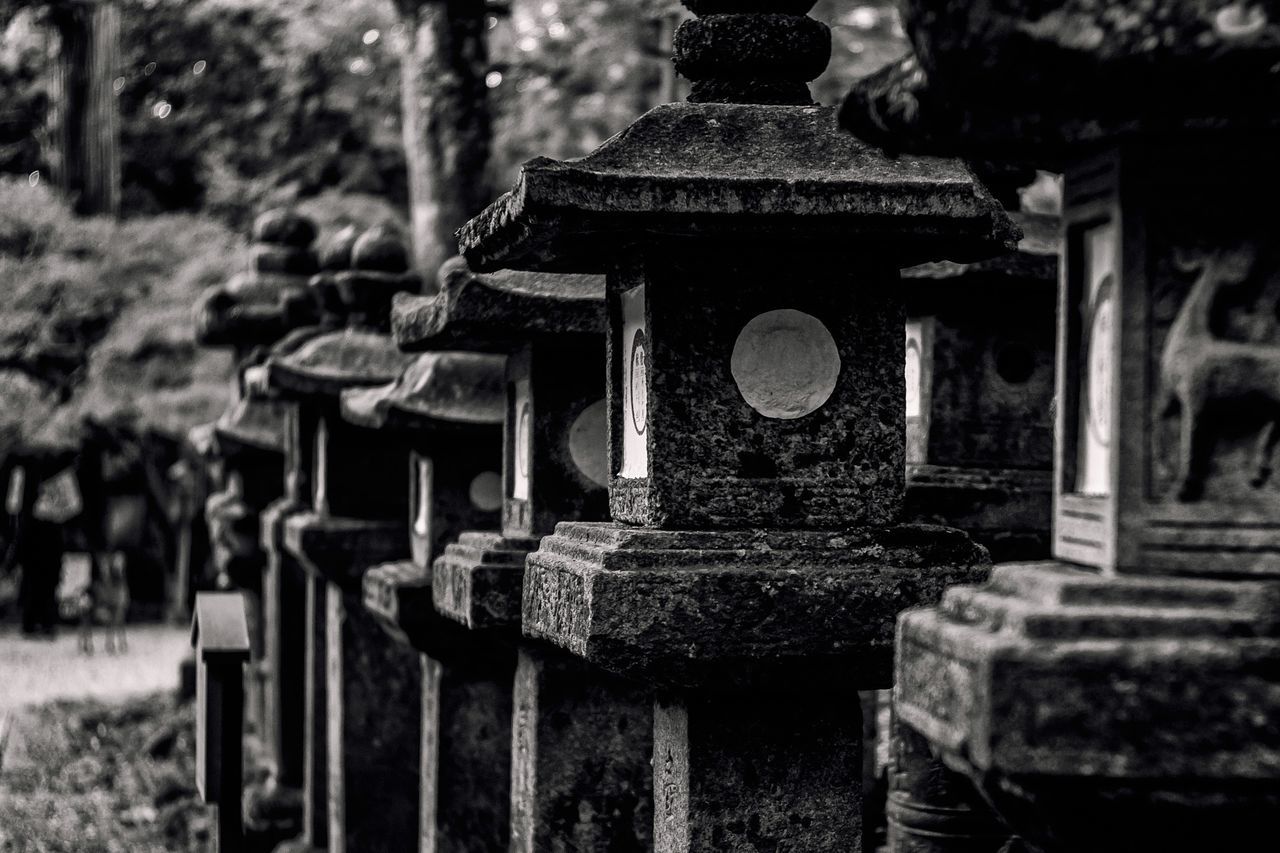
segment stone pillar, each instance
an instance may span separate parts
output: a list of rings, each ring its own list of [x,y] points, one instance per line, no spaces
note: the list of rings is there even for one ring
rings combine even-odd
[[[508,812],[509,743],[514,650],[509,638],[490,631],[470,638],[464,628],[437,615],[431,605],[433,562],[444,546],[471,525],[496,525],[501,514],[500,467],[504,358],[460,351],[421,354],[393,385],[343,394],[344,417],[387,434],[403,434],[414,447],[409,472],[411,559],[375,566],[363,578],[364,607],[395,639],[417,653],[421,672],[419,752],[410,752],[420,764],[420,786],[400,794],[415,800],[419,808],[419,851],[505,850]]]
[[[510,635],[519,629],[525,556],[559,520],[604,517],[606,503],[603,282],[600,277],[509,273],[477,277],[459,259],[442,270],[440,292],[433,297],[399,302],[393,320],[399,342],[409,349],[465,349],[508,353],[504,395],[505,413],[501,527],[464,532],[436,561],[431,572],[435,612],[460,627],[473,648],[491,634]],[[635,685],[601,676],[558,649],[523,642],[511,695],[515,712],[509,749],[510,775],[503,788],[510,801],[510,849],[537,851],[568,844],[577,849],[649,849],[651,836],[650,775],[650,706],[647,694]],[[500,849],[508,849],[505,830]]]
[[[1280,186],[1274,151],[1280,129],[1269,104],[1280,90],[1270,69],[1279,58],[1268,13],[1253,4],[1225,3],[1154,10],[1134,2],[1087,10],[1058,3],[992,10],[977,28],[964,3],[934,3],[927,14],[906,6],[918,57],[854,89],[843,117],[858,132],[901,150],[964,152],[999,146],[1007,156],[1065,171],[1058,317],[1053,562],[1000,565],[987,585],[949,589],[939,607],[903,615],[898,633],[896,713],[910,736],[967,776],[1027,843],[1052,851],[1247,849],[1265,834],[1280,801],[1280,742],[1275,725],[1280,637],[1274,616],[1280,588],[1277,490],[1270,474],[1278,396],[1264,377],[1280,371],[1276,334],[1280,268],[1269,245],[1277,215],[1252,203]],[[956,789],[918,792],[945,807]],[[1120,30],[1099,25],[1117,14],[1130,23]],[[896,110],[908,97],[916,108],[909,116]],[[1074,40],[1083,30],[1095,33],[1086,47]]]
[[[562,522],[527,560],[522,630],[598,667],[658,689],[653,731],[655,850],[753,849],[856,850],[861,845],[861,727],[857,689],[888,686],[893,618],[901,608],[934,600],[948,580],[985,577],[987,554],[958,531],[900,524],[904,488],[903,311],[898,268],[943,257],[975,261],[1011,244],[1012,228],[999,206],[960,165],[938,160],[891,160],[837,132],[831,110],[811,105],[806,84],[824,69],[830,48],[826,27],[802,14],[809,5],[729,2],[676,31],[676,68],[693,80],[691,103],[658,106],[581,161],[526,163],[517,186],[459,232],[463,255],[476,271],[503,268],[607,273],[610,507],[614,523]]]
[[[417,762],[404,743],[417,741],[419,681],[416,656],[387,642],[377,623],[359,605],[361,577],[370,566],[408,554],[407,487],[408,447],[403,442],[347,423],[339,412],[341,390],[381,384],[394,380],[408,362],[382,333],[393,292],[417,289],[416,278],[405,273],[405,249],[382,231],[370,231],[351,247],[352,269],[317,283],[347,311],[348,328],[331,331],[317,329],[295,336],[276,348],[266,364],[266,383],[297,404],[298,440],[311,442],[309,510],[283,517],[283,548],[307,570],[307,721],[305,771],[306,836],[294,847],[324,841],[329,850],[358,849],[412,850],[416,845],[417,803],[397,793],[417,786]]]

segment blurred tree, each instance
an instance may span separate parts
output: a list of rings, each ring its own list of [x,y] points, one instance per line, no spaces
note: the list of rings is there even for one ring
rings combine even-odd
[[[457,252],[454,232],[488,203],[491,194],[485,177],[491,148],[491,127],[486,81],[489,70],[485,0],[395,0],[405,29],[401,51],[401,91],[403,136],[408,168],[413,247],[416,265],[430,284],[440,266]]]

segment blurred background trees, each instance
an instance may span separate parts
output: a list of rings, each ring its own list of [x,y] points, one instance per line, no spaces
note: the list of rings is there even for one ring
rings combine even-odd
[[[539,155],[563,158],[583,155],[656,103],[684,97],[684,82],[674,78],[668,58],[672,28],[686,13],[676,0],[291,0],[112,0],[119,17],[118,68],[109,86],[118,112],[120,221],[74,216],[74,198],[50,190],[58,147],[49,130],[58,108],[59,10],[83,0],[0,0],[0,274],[8,284],[0,296],[0,414],[30,430],[74,423],[81,414],[125,418],[177,434],[219,412],[229,362],[194,345],[188,310],[199,290],[234,273],[244,249],[243,234],[254,212],[272,204],[300,204],[326,228],[350,221],[389,221],[407,229],[411,220],[402,118],[401,58],[417,47],[411,9],[429,2],[482,9],[486,56],[481,70],[491,141],[482,192],[466,203],[480,205],[514,181],[520,162]],[[890,0],[820,0],[812,14],[833,28],[833,61],[813,90],[818,101],[833,104],[851,80],[906,51],[905,39]],[[447,125],[410,134],[452,131]]]

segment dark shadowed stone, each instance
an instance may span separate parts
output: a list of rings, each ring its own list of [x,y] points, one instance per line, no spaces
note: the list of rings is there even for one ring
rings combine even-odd
[[[1264,582],[1105,577],[1054,563],[1000,565],[986,586],[949,589],[939,608],[904,613],[899,626],[896,706],[900,718],[941,750],[949,763],[971,775],[1014,827],[1033,842],[1056,848],[1118,851],[1148,845],[1171,850],[1193,850],[1223,844],[1222,849],[1247,849],[1280,802],[1280,732],[1272,723],[1280,709],[1280,585]]]
[[[329,829],[329,851],[386,851],[390,853],[414,853],[418,848],[420,763],[417,750],[421,737],[421,672],[417,655],[412,649],[388,641],[375,619],[348,596],[331,593],[326,598],[328,687],[327,691]]]
[[[358,269],[335,271],[326,278],[327,286],[331,287],[333,294],[345,309],[349,323],[371,327],[383,331],[388,329],[390,307],[394,295],[403,292],[414,293],[421,289],[421,279],[415,272],[385,272],[376,270]]]
[[[654,706],[655,853],[724,850],[794,850],[861,851],[862,816],[855,805],[861,798],[861,722],[857,704],[844,696],[823,694],[820,681],[806,690],[781,694],[764,691],[659,696]]]
[[[831,33],[825,24],[805,16],[766,13],[740,14],[729,13],[713,15],[683,22],[675,32],[673,43],[673,61],[677,71],[695,82],[690,102],[700,101],[698,83],[706,80],[771,81],[805,83],[821,75],[830,57]],[[754,103],[750,88],[744,88],[739,103]],[[802,86],[803,104],[811,103],[807,88]]]
[[[906,157],[894,160],[835,128],[833,110],[822,107],[779,107],[723,104],[673,104],[656,107],[582,160],[559,162],[540,157],[525,164],[515,187],[459,231],[460,250],[473,269],[484,271],[503,267],[574,272],[605,272],[618,251],[618,243],[649,231],[657,241],[696,236],[704,240],[758,241],[766,235],[772,246],[793,243],[873,247],[877,255],[899,267],[936,259],[974,260],[1011,247],[1018,234],[1002,210],[965,168],[954,161]]]
[[[654,823],[651,768],[653,721],[652,700],[644,689],[590,668],[568,656],[526,644],[520,649],[514,684],[512,734],[511,853],[538,853],[555,849],[641,853],[651,849]]]
[[[389,337],[362,330],[348,329],[307,336],[294,348],[271,357],[266,364],[270,385],[296,396],[321,396],[336,397],[344,388],[385,384],[397,378],[412,361],[413,356],[400,352]]]
[[[409,270],[409,261],[408,250],[403,238],[395,232],[389,229],[378,227],[364,232],[353,244],[351,250],[351,265],[354,269],[392,273],[403,273]]]
[[[313,221],[287,208],[273,208],[258,215],[253,222],[251,235],[254,242],[296,247],[308,247],[317,237],[317,230]]]
[[[409,351],[453,348],[508,353],[523,339],[541,335],[604,335],[605,321],[603,278],[598,276],[534,273],[502,270],[484,275],[473,274],[461,258],[453,258],[442,266],[439,276],[440,289],[434,296],[397,295],[393,303],[392,326],[398,345]]]
[[[990,569],[986,552],[958,531],[921,525],[839,532],[775,531],[687,532],[632,528],[606,523],[562,523],[527,560],[523,630],[527,635],[548,640],[605,669],[663,686],[802,684],[817,671],[841,666],[849,689],[880,687],[890,684],[894,619],[903,608],[937,600],[948,584],[984,579]]]
[[[244,397],[222,415],[214,427],[220,443],[228,442],[275,453],[284,453],[284,434],[286,415],[286,404],[279,400]]]
[[[322,516],[313,512],[291,516],[285,523],[284,541],[286,549],[311,571],[326,579],[351,596],[361,593],[361,577],[369,567],[408,556],[408,534],[403,521],[378,521]]]
[[[934,755],[928,741],[909,727],[894,721],[886,733],[889,740],[887,817],[889,848],[896,853],[996,853],[1003,850],[1010,839],[1010,831],[997,821],[989,807],[966,777],[942,765]]]
[[[317,248],[317,257],[320,270],[333,271],[347,269],[352,266],[352,253],[354,245],[362,234],[355,225],[347,225],[322,241]]]
[[[1258,130],[1280,126],[1273,104],[1280,95],[1280,76],[1273,71],[1280,58],[1280,9],[1273,3],[1241,3],[1236,0],[1090,3],[1073,0],[1034,0],[977,6],[964,0],[913,0],[902,5],[903,20],[917,52],[854,85],[841,111],[841,124],[864,138],[892,150],[943,153],[1028,161],[1048,168],[1060,165],[1071,146],[1137,132],[1156,134],[1201,129]]]
[[[250,248],[250,264],[257,273],[296,275],[309,276],[318,270],[315,256],[309,248],[298,248],[259,243]]]
[[[402,356],[410,363],[393,382],[366,389],[354,389],[343,393],[341,405],[344,418],[353,423],[368,427],[407,430],[423,429],[464,431],[479,425],[496,425],[502,423],[505,394],[503,381],[505,360],[501,356],[459,351],[446,351]]]

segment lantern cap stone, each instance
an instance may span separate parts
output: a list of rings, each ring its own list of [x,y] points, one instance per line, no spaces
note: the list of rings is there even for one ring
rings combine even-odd
[[[459,351],[425,353],[416,357],[395,381],[370,388],[351,388],[340,395],[343,418],[358,425],[375,428],[389,427],[416,431],[501,425],[505,410],[505,360],[502,356]]]
[[[199,592],[196,597],[191,633],[191,646],[200,650],[202,660],[207,663],[212,659],[235,661],[249,659],[250,647],[243,593],[237,592]]]
[[[317,227],[311,219],[288,208],[280,207],[267,210],[257,215],[252,226],[251,235],[254,242],[258,243],[305,248],[311,245],[317,235]]]
[[[336,397],[346,388],[379,385],[393,381],[409,364],[412,356],[401,352],[388,336],[361,329],[345,329],[318,333],[313,330],[298,336],[302,340],[289,340],[290,348],[272,355],[266,362],[269,385],[294,396],[321,396]]]
[[[459,349],[507,353],[524,341],[539,336],[590,335],[603,337],[605,329],[604,276],[560,274],[504,270],[482,275],[472,272],[461,257],[452,258],[440,268],[438,293],[428,296],[397,294],[392,306],[392,329],[398,343],[405,350]]]
[[[662,105],[651,110],[584,158],[564,162],[539,157],[524,164],[514,188],[459,230],[459,248],[472,269],[483,272],[500,268],[585,273],[605,272],[622,244],[685,239],[811,244],[824,251],[872,251],[897,267],[938,259],[977,260],[1013,246],[1018,233],[1002,209],[968,169],[956,161],[925,157],[893,158],[839,130],[832,108],[707,103]]]
[[[255,450],[276,453],[284,453],[284,435],[286,423],[286,405],[282,400],[245,395],[221,416],[215,425],[216,436],[224,454],[229,450]]]
[[[1280,95],[1280,77],[1273,70],[1280,61],[1280,17],[1272,4],[1244,3],[1239,0],[1083,3],[1072,0],[1023,0],[983,8],[981,21],[974,19],[973,4],[964,0],[904,3],[904,22],[916,51],[854,84],[841,109],[840,123],[863,139],[891,150],[1019,160],[1059,170],[1074,147],[1136,133],[1161,135],[1195,130],[1260,130],[1280,128],[1280,114],[1273,107]]]

